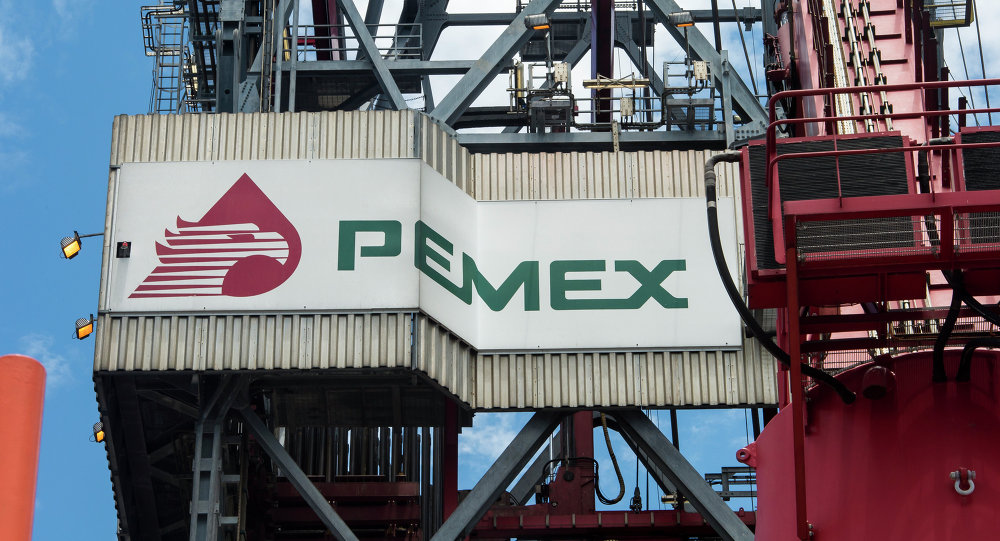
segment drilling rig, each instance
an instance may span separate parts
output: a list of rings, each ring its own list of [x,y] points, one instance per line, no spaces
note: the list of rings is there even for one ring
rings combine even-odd
[[[988,92],[1000,79],[954,80],[944,61],[944,31],[976,24],[973,0],[764,0],[756,5],[686,9],[673,0],[515,0],[499,12],[465,13],[447,0],[164,0],[139,10],[145,54],[155,62],[148,114],[114,118],[99,304],[96,318],[94,379],[119,521],[118,541],[385,539],[751,540],[983,538],[997,528],[989,454],[998,435],[994,335],[1000,322],[1000,181],[993,180],[1000,130],[992,126]],[[754,441],[731,452],[736,465],[700,474],[679,448],[677,410],[730,407],[751,411]],[[516,411],[533,415],[470,490],[458,490],[459,435],[480,413]],[[615,452],[632,454],[663,497],[655,506],[637,484],[630,501]],[[439,47],[453,30],[498,29],[479,57]],[[620,493],[604,495],[594,447],[606,443]],[[723,46],[724,30],[739,33],[746,62],[733,61]],[[660,409],[671,416],[670,438],[649,417]],[[657,65],[656,39],[677,55]],[[764,57],[752,60],[745,40],[757,40]],[[756,498],[755,510],[730,505],[738,497]]]

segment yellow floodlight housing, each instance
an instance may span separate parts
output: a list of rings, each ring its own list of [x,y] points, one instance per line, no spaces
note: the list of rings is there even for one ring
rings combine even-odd
[[[89,318],[80,318],[76,321],[75,328],[76,338],[82,340],[89,336],[94,331],[94,318],[92,313]]]
[[[82,242],[78,232],[74,231],[74,235],[71,237],[64,237],[61,241],[61,248],[63,257],[70,260],[78,254],[82,246]]]

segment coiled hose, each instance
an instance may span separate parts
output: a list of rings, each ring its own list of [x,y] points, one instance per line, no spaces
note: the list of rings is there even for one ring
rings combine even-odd
[[[709,158],[705,165],[705,186],[709,234],[713,255],[719,275],[734,306],[752,334],[768,352],[786,367],[791,365],[791,356],[773,341],[753,315],[743,300],[728,270],[720,239],[717,210],[715,165],[720,162],[739,162],[742,153],[733,151],[718,154]],[[805,363],[801,363],[802,374],[830,387],[834,390],[845,404],[852,404],[856,399],[856,394],[848,389],[843,383],[831,375]]]

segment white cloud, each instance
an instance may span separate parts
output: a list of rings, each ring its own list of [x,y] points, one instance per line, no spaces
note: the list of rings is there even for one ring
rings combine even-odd
[[[73,24],[81,18],[92,7],[93,3],[88,0],[53,0],[53,9],[60,22],[65,26]]]
[[[499,413],[481,413],[476,415],[473,427],[464,429],[458,439],[460,455],[475,457],[475,461],[490,466],[513,439],[527,420],[527,415],[523,415]]]
[[[9,4],[0,4],[0,85],[12,83],[24,79],[29,71],[34,54],[34,48],[33,44],[28,36],[15,34],[11,29],[12,9]]]
[[[52,350],[54,340],[51,336],[39,334],[31,334],[21,338],[21,344],[25,355],[32,357],[42,363],[46,370],[46,379],[48,387],[58,386],[73,381],[70,365],[66,358]]]
[[[21,126],[11,120],[7,114],[0,110],[0,137],[4,137],[13,136],[21,131]]]

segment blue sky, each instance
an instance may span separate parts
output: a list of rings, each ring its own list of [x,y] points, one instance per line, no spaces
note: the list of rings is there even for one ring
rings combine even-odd
[[[0,237],[0,304],[4,309],[0,327],[0,353],[24,353],[39,359],[48,368],[48,379],[36,505],[35,540],[114,540],[116,520],[104,446],[89,442],[91,426],[98,418],[92,379],[93,340],[72,340],[72,321],[96,310],[100,257],[98,238],[85,242],[84,252],[71,262],[59,259],[58,240],[75,229],[85,234],[103,230],[111,120],[115,114],[146,112],[153,64],[143,53],[139,22],[139,3],[64,0],[29,2],[0,1],[0,226],[5,233]],[[743,410],[680,412],[682,449],[700,472],[717,471],[724,465],[736,465],[732,454],[747,441]],[[460,488],[469,488],[525,420],[528,414],[491,414],[477,416],[477,426],[463,434]],[[973,29],[962,30],[972,77],[980,74]],[[606,492],[614,493],[614,476],[604,455],[599,432],[595,432]],[[989,53],[1000,48],[1000,33],[985,34],[988,73],[998,73],[988,62],[1000,57]],[[635,474],[634,459],[620,452],[629,497]],[[987,28],[995,28],[1000,11],[983,5],[980,14]],[[725,40],[736,64],[743,66],[737,36],[733,31]],[[953,67],[961,64],[954,47],[948,53]],[[705,2],[681,3],[690,8],[704,8]],[[508,9],[511,2],[490,2]],[[667,431],[666,413],[659,414]]]

